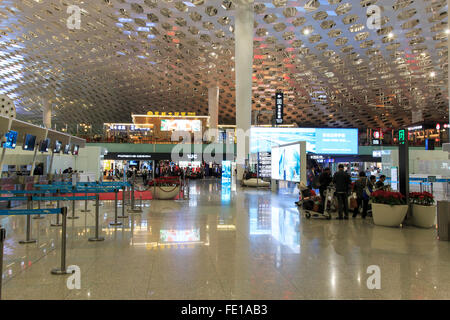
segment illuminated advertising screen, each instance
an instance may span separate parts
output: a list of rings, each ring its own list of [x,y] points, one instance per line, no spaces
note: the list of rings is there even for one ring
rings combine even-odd
[[[28,134],[26,134],[24,142],[22,147],[23,149],[24,150],[33,151],[35,147],[36,140],[36,136]]]
[[[3,148],[15,149],[17,141],[18,133],[19,132],[13,131],[11,130],[5,134],[6,141],[4,142],[3,143]]]
[[[298,141],[306,141],[306,152],[318,154],[349,155],[354,155],[358,154],[358,129],[330,128],[279,128],[251,127],[250,147],[251,153],[264,152],[270,152],[272,147],[280,145],[292,143]]]
[[[173,119],[162,119],[161,122],[161,131],[192,131],[197,132],[201,131],[201,120],[193,120]]]
[[[281,180],[295,182],[300,182],[300,144],[294,144],[290,145],[277,147],[272,148],[271,166],[272,170],[272,179],[277,180]]]
[[[160,241],[163,242],[196,242],[200,241],[200,230],[198,227],[197,229],[183,230],[179,230],[171,229],[169,230],[165,229],[161,229],[160,232]]]
[[[231,182],[231,161],[222,161],[222,183],[227,183]]]

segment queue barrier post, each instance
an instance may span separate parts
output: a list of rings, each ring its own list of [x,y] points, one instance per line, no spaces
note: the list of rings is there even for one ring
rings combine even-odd
[[[111,222],[110,225],[113,226],[117,226],[122,225],[122,222],[119,222],[118,219],[118,189],[114,189],[115,197],[115,205],[114,210],[115,208],[114,222]]]
[[[55,269],[51,270],[51,274],[57,275],[70,274],[74,272],[66,269],[66,249],[67,227],[67,207],[63,207],[62,209],[61,207],[62,223],[61,244],[61,258],[60,267]]]
[[[125,215],[125,193],[126,185],[123,186],[123,191],[122,196],[123,194],[122,201],[122,211],[121,216],[117,217],[120,218],[127,218],[129,217]]]
[[[133,182],[131,185],[131,207],[128,211],[128,212],[135,213],[140,213],[142,212],[142,208],[136,208],[135,201],[135,187]]]
[[[3,259],[4,247],[4,243],[6,236],[6,231],[5,229],[0,227],[0,301],[2,298],[2,284],[3,266]]]
[[[26,239],[24,240],[19,241],[20,244],[25,244],[36,243],[37,241],[36,239],[32,239],[31,236],[31,215],[27,215],[26,218]],[[30,196],[27,197],[27,210],[31,210],[32,198],[31,194]]]
[[[56,223],[51,223],[50,226],[54,227],[58,227],[62,226],[62,223],[60,221],[59,214],[56,214]],[[57,200],[57,208],[60,209],[60,200]],[[58,189],[56,195],[59,196],[60,196],[60,193]]]
[[[86,212],[84,213],[90,212],[90,209],[87,208],[87,197],[85,200],[85,203],[84,210],[81,210],[81,212]],[[86,198],[88,195],[88,192],[87,187],[88,189],[88,184],[86,184],[84,185],[86,189],[85,193]]]
[[[76,204],[75,199],[72,199],[72,216],[69,216],[66,218],[71,219],[78,219],[79,217],[80,216],[75,216]],[[75,193],[73,190],[72,195],[74,197],[75,197]],[[74,187],[73,189],[75,189]]]
[[[97,242],[106,240],[105,239],[105,238],[99,236],[99,196],[97,193],[96,197],[95,212],[95,237],[92,237],[87,240],[92,242],[95,241]]]
[[[45,217],[40,215],[40,214],[37,215],[32,218],[35,219],[44,219]],[[39,199],[38,204],[38,209],[41,209],[41,202]],[[34,204],[33,207],[34,209]]]

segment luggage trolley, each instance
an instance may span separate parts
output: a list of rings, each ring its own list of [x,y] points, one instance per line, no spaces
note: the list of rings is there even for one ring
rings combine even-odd
[[[306,198],[302,199],[302,207],[305,212],[305,216],[308,220],[312,217],[319,218],[319,217],[323,217],[329,220],[332,218],[332,214],[333,208],[336,209],[334,196],[335,192],[335,187],[333,186],[328,186],[328,187],[325,193],[324,209],[323,212],[317,212],[312,210],[306,209],[303,206],[305,200],[309,200]]]

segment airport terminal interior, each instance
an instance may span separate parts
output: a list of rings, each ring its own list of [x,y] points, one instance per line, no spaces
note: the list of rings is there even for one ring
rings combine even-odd
[[[448,0],[75,0],[0,0],[0,300],[450,300],[450,213],[449,54]]]

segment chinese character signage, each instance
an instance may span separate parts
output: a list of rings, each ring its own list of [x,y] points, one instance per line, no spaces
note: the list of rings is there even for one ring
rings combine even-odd
[[[283,109],[284,105],[283,102],[284,94],[282,93],[276,93],[276,124],[282,124],[283,122]]]
[[[399,144],[405,144],[406,138],[405,133],[405,129],[401,129],[400,131],[399,129]]]

